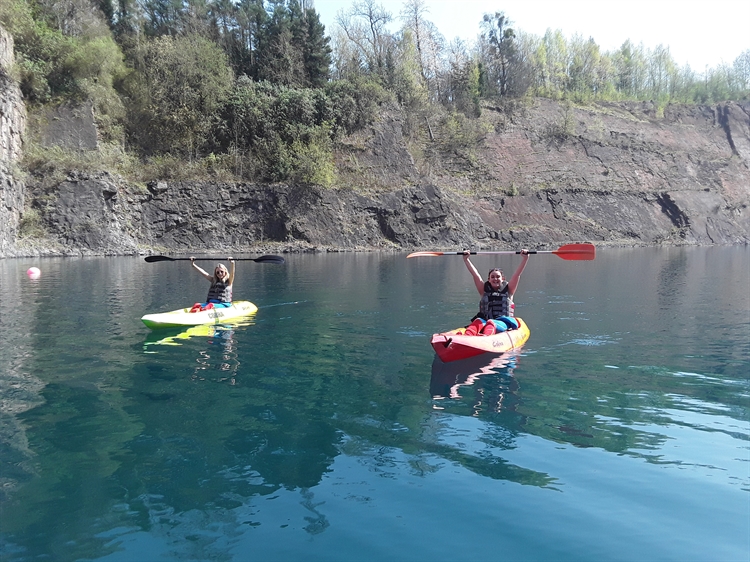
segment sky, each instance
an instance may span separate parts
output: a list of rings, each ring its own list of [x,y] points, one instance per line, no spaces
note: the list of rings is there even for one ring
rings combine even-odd
[[[713,68],[723,63],[730,64],[744,51],[750,49],[750,0],[425,0],[429,10],[426,19],[434,23],[448,42],[456,37],[472,43],[479,32],[479,24],[483,14],[501,11],[513,22],[515,28],[541,37],[548,28],[561,31],[568,38],[580,33],[587,40],[590,36],[605,51],[616,50],[628,39],[649,49],[662,45],[668,47],[675,62],[682,66],[689,65],[695,71],[703,71],[706,67]],[[348,10],[355,0],[314,0],[314,6],[329,35],[334,31],[336,14],[342,9]],[[395,22],[389,30],[396,31],[400,26],[398,16],[403,6],[403,0],[375,0],[394,16]]]

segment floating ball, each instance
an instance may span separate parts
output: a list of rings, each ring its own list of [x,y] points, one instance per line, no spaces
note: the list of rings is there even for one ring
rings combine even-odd
[[[32,267],[27,270],[27,275],[30,279],[35,280],[39,278],[41,274],[41,272],[38,268],[34,267]]]

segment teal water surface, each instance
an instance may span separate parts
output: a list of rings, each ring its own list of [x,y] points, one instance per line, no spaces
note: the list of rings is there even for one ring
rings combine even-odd
[[[750,546],[750,248],[601,249],[593,262],[566,261],[551,255],[532,256],[517,293],[517,312],[531,327],[531,338],[521,352],[442,365],[429,346],[430,334],[467,323],[479,301],[460,257],[406,259],[406,254],[287,255],[284,266],[239,261],[234,298],[256,302],[260,311],[242,325],[193,332],[150,332],[140,321],[141,315],[190,305],[206,296],[206,282],[183,262],[146,264],[142,258],[18,259],[0,261],[0,483],[0,560],[671,560],[747,561]],[[476,256],[480,272],[497,265],[512,273],[517,256]],[[42,278],[30,281],[24,273],[31,265],[41,268]]]

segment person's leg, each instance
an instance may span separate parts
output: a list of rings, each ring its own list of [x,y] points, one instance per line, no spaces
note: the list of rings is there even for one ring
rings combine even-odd
[[[466,328],[465,335],[476,335],[484,328],[485,321],[480,318],[477,318]]]
[[[485,325],[482,331],[481,330],[481,334],[486,335],[492,335],[496,333],[496,325],[494,321],[492,320],[488,320]]]

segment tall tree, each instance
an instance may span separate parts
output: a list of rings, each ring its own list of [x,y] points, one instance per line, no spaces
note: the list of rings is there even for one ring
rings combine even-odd
[[[331,51],[328,38],[316,12],[310,8],[304,10],[299,0],[270,0],[269,4],[271,12],[260,31],[258,45],[258,77],[288,86],[301,87],[320,86],[327,80],[331,59]]]
[[[569,75],[570,79],[569,83],[571,91],[575,93],[580,97],[586,98],[596,94],[603,87],[599,80],[600,76],[600,64],[601,58],[599,48],[593,39],[584,40],[582,36],[576,34],[571,42],[571,60],[569,68]]]
[[[262,30],[268,18],[268,14],[265,10],[263,0],[240,0],[236,5],[236,27],[233,33],[232,47],[229,51],[230,61],[237,75],[246,75],[253,78],[258,78],[257,54]]]
[[[307,7],[304,11],[304,21],[306,25],[304,40],[304,63],[308,86],[321,88],[327,81],[330,75],[331,58],[332,50],[330,46],[330,40],[325,32],[325,27],[320,21],[319,16],[315,10]]]
[[[182,24],[184,16],[183,8],[183,4],[181,0],[143,0],[140,5],[143,11],[144,19],[144,30],[147,35],[156,37],[164,35],[176,36],[182,29]]]
[[[515,34],[510,21],[502,11],[492,14],[485,14],[482,21],[483,37],[488,47],[487,51],[488,59],[486,63],[488,70],[488,76],[493,88],[499,96],[505,96],[510,94],[511,75],[516,53]]]
[[[482,66],[478,59],[471,57],[464,43],[456,37],[449,45],[447,51],[447,62],[448,68],[444,73],[444,83],[442,91],[441,101],[450,108],[463,112],[466,116],[480,116],[481,83],[482,79]]]
[[[676,65],[667,46],[662,45],[658,45],[650,54],[648,61],[648,78],[652,99],[666,99],[673,94],[674,79],[676,70]]]
[[[426,19],[429,10],[425,0],[407,0],[401,13],[401,18],[404,23],[404,30],[410,30],[414,40],[421,77],[434,100],[438,99],[440,95],[437,77],[439,70],[439,63],[444,43],[444,39],[434,24]]]
[[[738,87],[741,92],[750,93],[750,49],[747,49],[740,54],[733,62],[733,70],[736,77]]]
[[[568,72],[569,58],[567,41],[560,30],[553,31],[549,28],[543,37],[542,42],[544,46],[546,64],[545,79],[546,86],[545,90],[547,95],[553,98],[559,98],[563,96],[567,90],[569,78]]]

